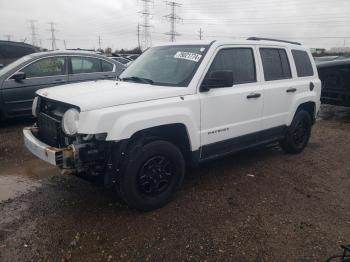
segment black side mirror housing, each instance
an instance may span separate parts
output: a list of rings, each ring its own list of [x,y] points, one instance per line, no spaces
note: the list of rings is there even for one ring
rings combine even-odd
[[[20,81],[25,79],[26,78],[26,74],[23,72],[17,72],[13,75],[12,75],[11,79],[14,79],[16,81]]]
[[[210,76],[205,78],[201,86],[201,90],[202,92],[206,92],[213,88],[229,87],[233,86],[234,82],[233,71],[225,70],[221,71],[213,71],[210,75]]]
[[[4,67],[4,65],[2,64],[0,64],[0,69]]]

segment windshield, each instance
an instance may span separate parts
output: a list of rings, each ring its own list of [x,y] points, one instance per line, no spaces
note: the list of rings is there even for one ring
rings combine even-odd
[[[0,76],[2,76],[4,75],[19,65],[29,60],[34,56],[31,55],[27,55],[23,57],[19,59],[18,59],[2,68],[0,71]]]
[[[145,83],[156,85],[176,86],[187,87],[202,60],[208,45],[176,45],[174,46],[167,46],[155,47],[148,50],[138,58],[119,76],[122,81],[129,81]]]

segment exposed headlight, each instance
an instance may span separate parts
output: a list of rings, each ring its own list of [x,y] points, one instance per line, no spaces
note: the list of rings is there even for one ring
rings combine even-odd
[[[79,112],[77,109],[71,108],[64,113],[62,121],[62,128],[64,133],[71,136],[76,134],[78,129],[79,116]]]
[[[35,117],[37,117],[37,111],[38,101],[38,97],[35,97],[33,101],[32,108],[32,115]]]

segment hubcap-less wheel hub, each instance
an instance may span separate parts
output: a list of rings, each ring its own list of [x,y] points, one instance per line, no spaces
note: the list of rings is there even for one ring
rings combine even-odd
[[[156,195],[161,193],[165,191],[169,186],[173,177],[173,170],[172,165],[170,161],[167,157],[163,156],[154,156],[146,161],[141,168],[139,172],[138,179],[138,185],[141,192],[148,195]]]

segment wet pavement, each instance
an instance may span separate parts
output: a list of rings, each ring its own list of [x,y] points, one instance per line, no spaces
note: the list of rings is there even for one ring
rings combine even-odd
[[[324,261],[326,257],[338,253],[340,244],[350,243],[350,200],[349,196],[350,180],[350,108],[322,106],[322,111],[314,128],[310,144],[301,155],[285,155],[276,147],[256,150],[232,156],[205,164],[191,172],[185,180],[182,188],[174,201],[162,209],[147,213],[141,213],[130,209],[120,201],[114,192],[71,176],[63,176],[53,167],[33,157],[23,146],[22,127],[32,124],[30,120],[18,120],[0,125],[0,261],[206,261]]]

